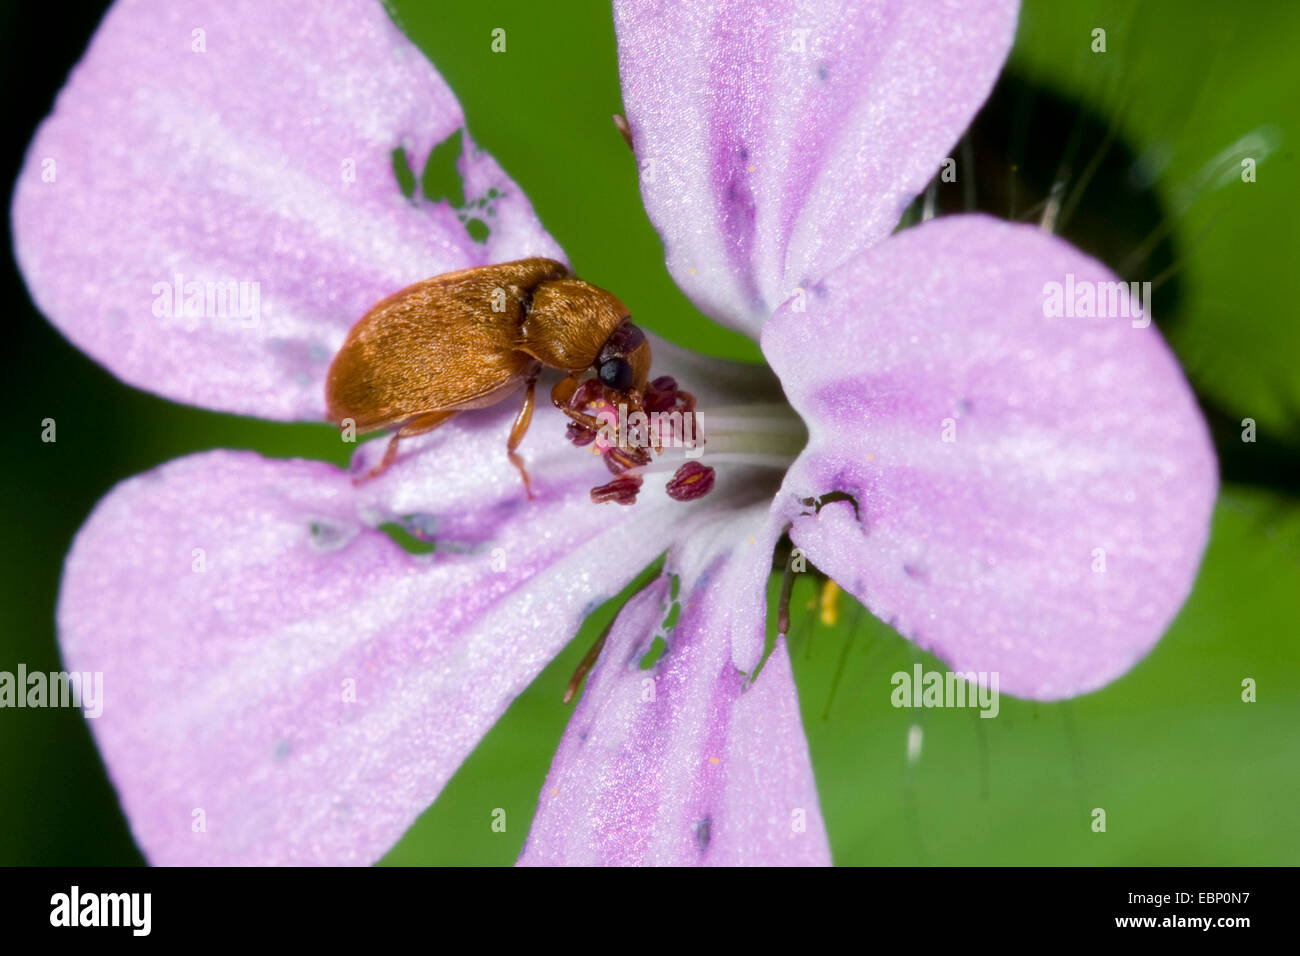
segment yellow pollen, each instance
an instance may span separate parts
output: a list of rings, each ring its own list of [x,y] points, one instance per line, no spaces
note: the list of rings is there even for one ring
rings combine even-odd
[[[838,620],[838,600],[840,592],[840,588],[836,582],[828,578],[822,587],[819,600],[819,621],[826,626],[834,626]]]
[[[708,761],[712,764],[718,764],[720,761],[720,759],[716,757],[710,757]]]

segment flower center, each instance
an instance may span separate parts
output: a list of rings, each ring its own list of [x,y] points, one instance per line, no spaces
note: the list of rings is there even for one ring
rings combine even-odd
[[[568,404],[601,422],[598,430],[570,423],[566,437],[575,445],[592,447],[616,477],[611,482],[591,490],[593,502],[634,503],[645,473],[674,471],[665,489],[670,498],[681,501],[694,501],[713,490],[718,467],[752,467],[784,471],[791,465],[808,440],[806,426],[790,406],[783,403],[761,403],[697,410],[694,396],[680,389],[672,376],[661,376],[646,386],[643,409],[630,409],[627,404],[615,404],[615,397],[594,378],[583,383]]]

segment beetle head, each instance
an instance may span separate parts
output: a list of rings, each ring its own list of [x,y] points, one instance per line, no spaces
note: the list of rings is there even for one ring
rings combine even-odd
[[[625,394],[633,393],[639,397],[646,385],[651,365],[651,355],[649,343],[642,331],[630,321],[624,320],[605,342],[592,365],[601,383],[610,390]]]

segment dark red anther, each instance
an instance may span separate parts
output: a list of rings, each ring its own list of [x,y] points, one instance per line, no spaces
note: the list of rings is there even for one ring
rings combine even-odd
[[[566,428],[566,437],[570,442],[579,447],[583,447],[592,443],[598,437],[596,432],[576,422],[570,421]]]
[[[598,418],[601,414],[601,410],[612,411],[606,389],[598,379],[588,379],[581,383],[566,405],[570,408]],[[581,447],[591,444],[599,435],[599,431],[586,427],[575,421],[571,421],[566,427],[566,438],[573,444]]]
[[[604,485],[591,489],[590,494],[591,500],[596,503],[607,502],[611,501],[623,505],[629,505],[634,503],[643,482],[641,476],[624,474]]]
[[[592,407],[605,402],[605,389],[597,379],[589,379],[581,383],[568,402],[568,407],[578,411],[588,412]],[[590,444],[598,437],[598,432],[571,420],[566,427],[566,438],[573,444],[581,448]]]
[[[699,499],[710,492],[715,484],[716,475],[713,468],[703,465],[696,461],[689,461],[678,469],[666,486],[666,492],[670,498],[679,501],[690,501]]]
[[[647,384],[644,390],[644,403],[646,412],[663,412],[672,410],[676,404],[677,382],[670,376],[661,376]]]
[[[651,454],[643,448],[635,447],[622,448],[612,445],[603,455],[605,463],[612,473],[618,475],[634,467],[650,464]]]

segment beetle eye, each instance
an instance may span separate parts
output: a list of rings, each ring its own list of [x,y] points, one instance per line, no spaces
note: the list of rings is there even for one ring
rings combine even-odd
[[[626,390],[631,386],[633,376],[631,366],[624,358],[615,357],[602,362],[598,371],[598,376],[602,383],[611,389],[620,390]]]

